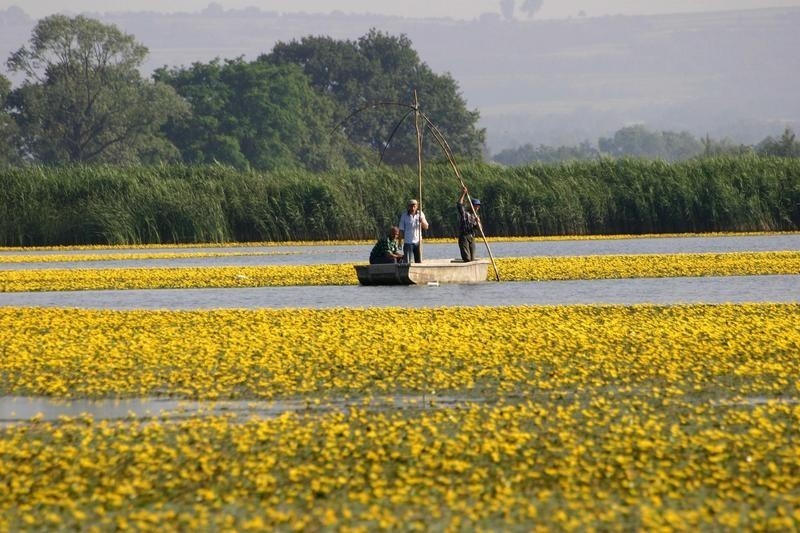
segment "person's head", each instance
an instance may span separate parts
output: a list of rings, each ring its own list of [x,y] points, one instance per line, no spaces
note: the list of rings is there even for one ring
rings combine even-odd
[[[476,211],[480,208],[481,204],[480,200],[476,198],[472,198],[471,201],[473,206]]]
[[[413,213],[417,211],[418,207],[418,202],[416,199],[412,199],[408,201],[407,209],[409,213]]]
[[[391,226],[389,230],[388,234],[391,239],[395,240],[399,238],[400,232],[400,231],[398,226]]]

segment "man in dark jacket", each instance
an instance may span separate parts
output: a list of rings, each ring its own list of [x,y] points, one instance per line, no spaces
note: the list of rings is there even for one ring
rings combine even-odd
[[[400,229],[396,226],[392,226],[389,231],[388,235],[379,239],[376,243],[371,251],[369,260],[370,264],[391,263],[401,262],[403,258],[403,254],[400,248],[399,243]]]
[[[467,188],[462,186],[462,194],[456,206],[458,211],[459,223],[458,244],[462,260],[466,262],[476,260],[474,238],[475,232],[479,230],[479,220],[477,216],[481,204],[479,199],[472,197],[471,202],[474,209],[465,209],[464,204],[464,200],[468,193]]]

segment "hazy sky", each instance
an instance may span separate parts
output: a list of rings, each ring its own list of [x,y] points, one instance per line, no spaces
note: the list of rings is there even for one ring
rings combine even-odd
[[[287,12],[299,11],[325,13],[335,10],[347,12],[366,12],[399,16],[422,17],[448,17],[470,19],[489,12],[500,13],[500,0],[265,0],[216,0],[224,9],[240,9],[251,6],[264,10]],[[599,16],[609,14],[624,14],[628,15],[744,9],[785,6],[800,6],[800,0],[545,0],[536,18],[563,18],[576,15],[582,12],[587,16]],[[210,0],[98,0],[0,0],[0,11],[14,5],[22,7],[28,14],[36,18],[63,11],[79,12],[140,11],[186,12],[201,11],[210,4]],[[516,5],[521,5],[524,0],[518,0]]]

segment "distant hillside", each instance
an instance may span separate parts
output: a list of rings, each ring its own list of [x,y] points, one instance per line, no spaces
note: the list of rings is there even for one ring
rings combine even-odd
[[[91,15],[115,24],[151,48],[146,68],[241,56],[252,58],[271,49],[274,43],[313,34],[355,39],[374,27],[394,34],[407,33],[425,62],[437,72],[450,72],[459,83],[470,107],[480,109],[491,151],[523,144],[566,144],[607,135],[625,125],[642,122],[652,129],[687,130],[698,136],[729,137],[738,142],[753,143],[770,134],[779,134],[785,126],[800,130],[800,53],[800,8],[780,8],[718,13],[631,17],[578,18],[560,21],[508,21],[491,14],[474,21],[439,19],[418,20],[378,16],[279,14],[254,9],[227,11],[210,8],[201,13],[172,14],[134,13]],[[25,43],[35,22],[16,7],[0,12],[0,56],[5,60],[10,52]]]

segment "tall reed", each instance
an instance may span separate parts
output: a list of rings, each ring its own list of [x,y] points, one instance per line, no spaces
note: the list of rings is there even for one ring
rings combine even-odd
[[[23,167],[0,169],[0,244],[7,246],[86,244],[182,243],[246,241],[322,240],[374,238],[396,223],[409,198],[418,196],[416,169],[383,167],[316,174],[298,171],[266,173],[236,171],[226,166],[105,166]],[[482,218],[488,235],[505,236],[775,230],[800,229],[800,160],[751,156],[700,160],[668,164],[660,161],[608,160],[507,168],[481,164],[467,164],[460,167],[472,195],[483,200]],[[433,162],[426,165],[422,204],[431,225],[430,236],[452,236],[456,233],[455,204],[460,189],[450,166]]]

